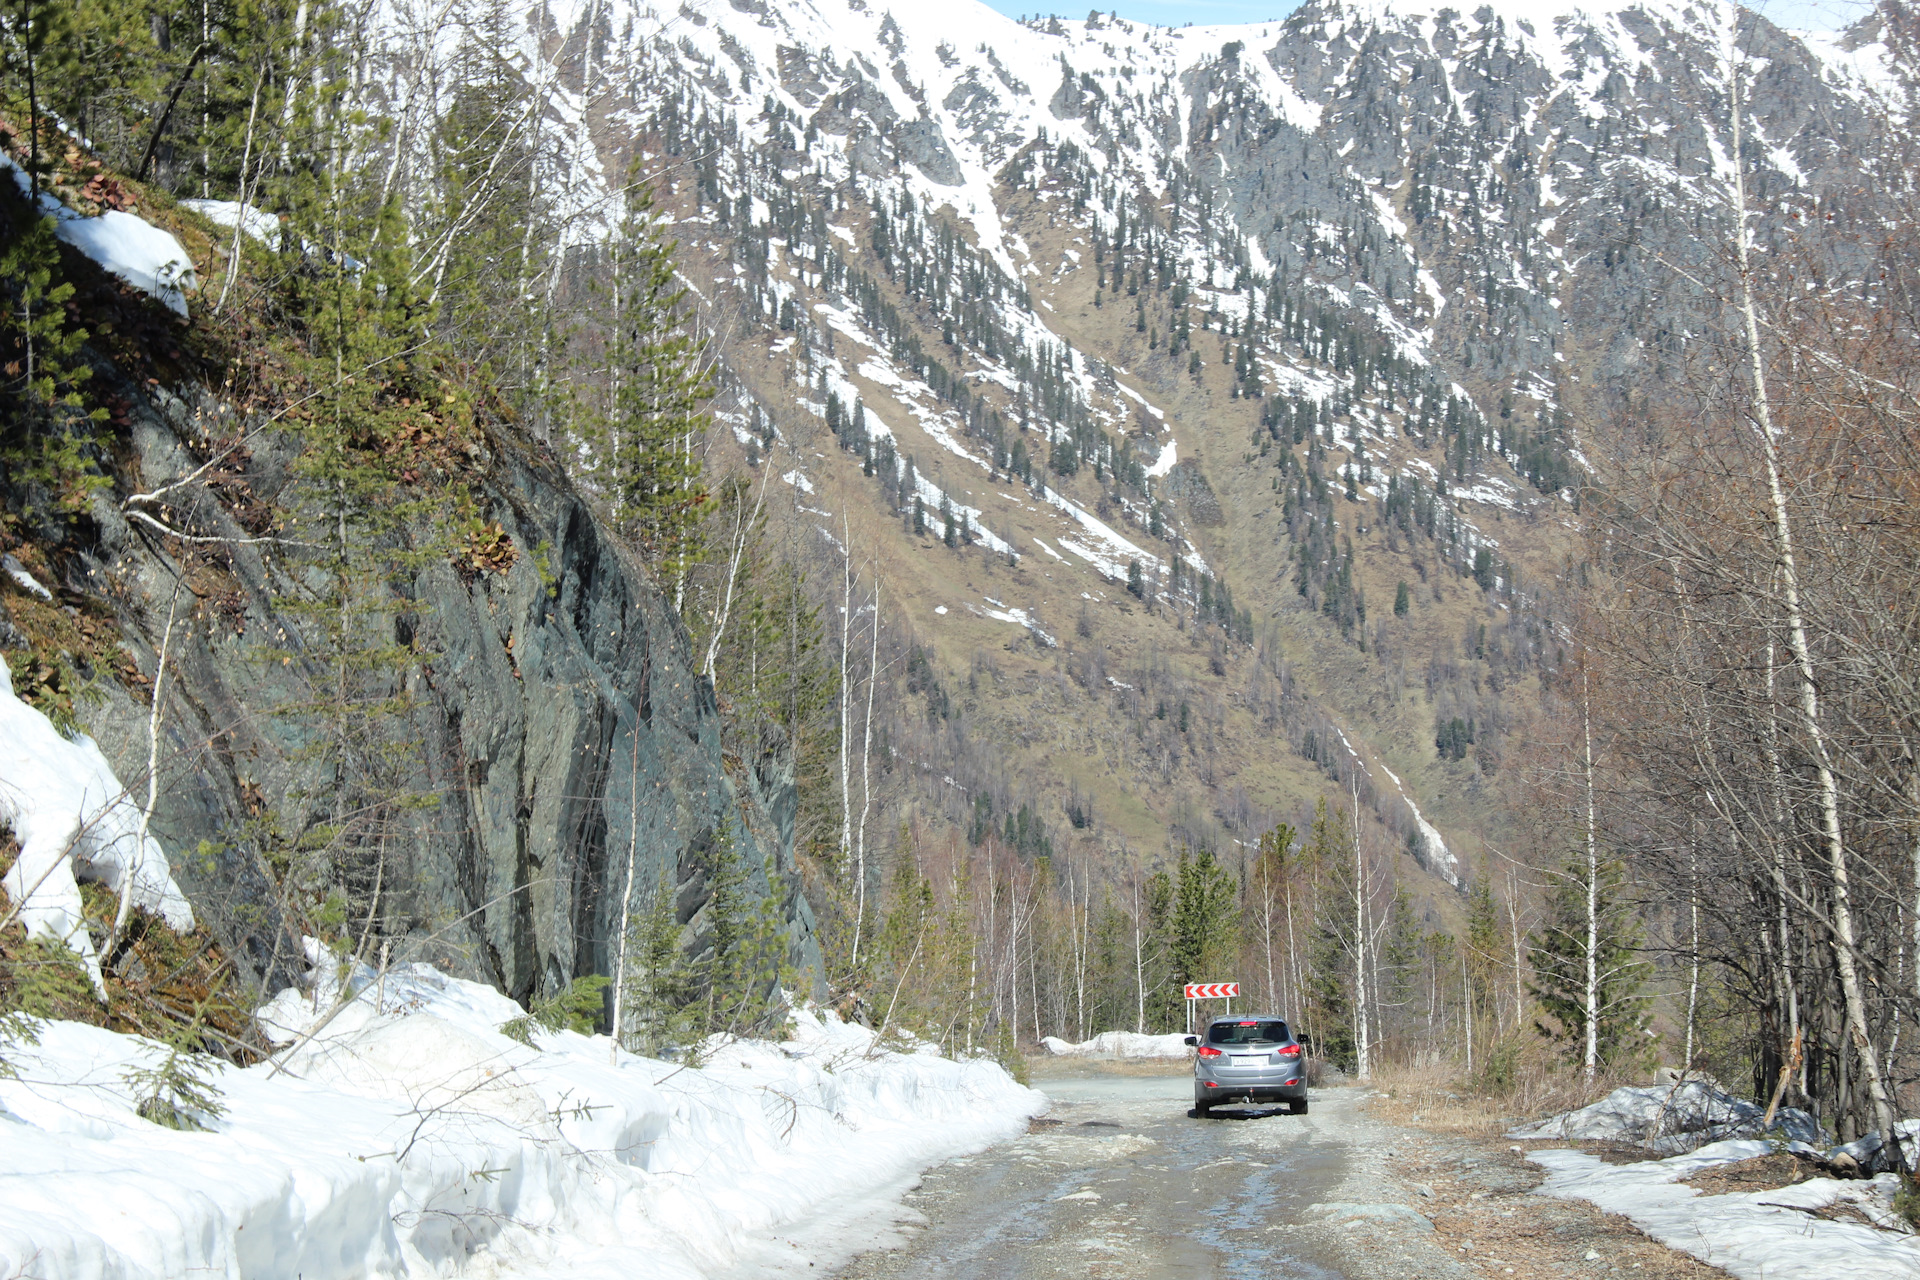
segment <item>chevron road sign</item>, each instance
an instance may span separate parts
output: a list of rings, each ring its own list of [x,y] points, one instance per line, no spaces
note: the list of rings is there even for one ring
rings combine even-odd
[[[1234,998],[1240,995],[1240,987],[1238,983],[1211,983],[1207,984],[1186,984],[1184,990],[1185,998],[1190,1000],[1199,999]]]

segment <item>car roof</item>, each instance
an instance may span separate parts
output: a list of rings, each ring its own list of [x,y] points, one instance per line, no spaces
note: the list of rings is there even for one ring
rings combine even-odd
[[[1209,1025],[1215,1025],[1223,1023],[1236,1024],[1252,1021],[1288,1021],[1283,1017],[1276,1014],[1243,1014],[1223,1015],[1215,1017],[1210,1020]]]

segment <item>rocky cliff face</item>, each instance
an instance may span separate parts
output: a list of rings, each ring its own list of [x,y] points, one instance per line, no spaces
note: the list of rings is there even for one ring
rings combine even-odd
[[[147,693],[170,616],[156,829],[194,906],[257,980],[278,987],[304,968],[287,899],[303,859],[320,859],[355,891],[332,909],[374,921],[373,953],[431,961],[522,998],[559,989],[573,976],[609,973],[630,876],[635,908],[666,891],[699,953],[711,879],[727,849],[740,858],[751,893],[777,895],[796,963],[817,961],[810,915],[792,870],[792,772],[777,743],[744,762],[724,755],[712,687],[695,672],[685,633],[645,572],[622,550],[552,459],[527,442],[496,430],[467,459],[481,518],[505,535],[482,560],[428,554],[390,583],[407,612],[382,622],[411,658],[355,674],[354,738],[378,766],[379,823],[341,819],[334,797],[341,780],[316,712],[339,673],[314,602],[314,571],[242,523],[247,511],[301,502],[293,435],[266,430],[208,476],[143,510],[197,531],[198,544],[162,538],[121,510],[125,493],[154,490],[199,470],[211,455],[209,430],[233,419],[211,396],[125,385],[126,447],[114,491],[97,495],[84,536],[48,525],[31,551],[58,581],[58,605],[102,633],[113,627],[136,672],[95,661],[96,682],[73,700],[76,717],[137,791],[149,758]]]

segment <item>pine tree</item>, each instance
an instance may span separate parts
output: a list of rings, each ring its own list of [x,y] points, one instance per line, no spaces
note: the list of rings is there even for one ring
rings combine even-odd
[[[527,86],[506,53],[512,46],[511,15],[497,4],[482,14],[473,38],[459,43],[450,77],[455,87],[433,138],[435,180],[422,220],[425,241],[421,266],[438,338],[537,417],[548,409],[536,397],[542,308],[528,303],[528,279],[546,266],[540,238],[528,233],[550,215],[530,180],[534,159],[525,124],[533,105]],[[622,281],[595,300],[618,315]],[[621,241],[608,248],[610,275],[618,272]]]
[[[0,461],[15,477],[44,486],[64,510],[77,513],[85,508],[90,492],[106,483],[90,456],[93,430],[106,416],[104,409],[86,410],[81,392],[92,371],[79,357],[88,332],[68,322],[66,308],[74,287],[60,277],[60,258],[52,219],[41,214],[12,181],[0,180],[0,285]]]
[[[704,339],[694,334],[686,306],[687,291],[675,275],[674,248],[646,195],[635,197],[612,251],[620,257],[623,285],[610,339],[609,364],[617,381],[608,422],[589,426],[587,444],[609,497],[615,523],[635,539],[680,604],[680,592],[699,551],[699,530],[709,500],[700,447],[711,421],[705,406],[713,393]]]
[[[1546,1017],[1534,1024],[1541,1035],[1560,1046],[1576,1064],[1582,1058],[1587,1027],[1585,995],[1588,925],[1588,890],[1585,859],[1571,859],[1548,898],[1545,918],[1529,938],[1533,975],[1527,988]],[[1649,966],[1637,956],[1642,937],[1623,893],[1624,872],[1618,862],[1602,862],[1597,882],[1598,944],[1595,954],[1599,993],[1596,1036],[1601,1064],[1614,1069],[1627,1069],[1640,1062],[1646,1053],[1649,997],[1643,992]]]
[[[1170,955],[1173,981],[1178,984],[1227,980],[1218,972],[1230,964],[1237,937],[1236,884],[1231,873],[1218,862],[1213,850],[1203,847],[1196,851],[1182,853],[1176,868],[1177,896],[1173,908]]]

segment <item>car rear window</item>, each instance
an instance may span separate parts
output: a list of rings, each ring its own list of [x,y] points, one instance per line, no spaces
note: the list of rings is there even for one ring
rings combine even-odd
[[[1287,1023],[1279,1020],[1246,1020],[1235,1022],[1218,1022],[1209,1026],[1207,1035],[1208,1043],[1221,1045],[1285,1042],[1289,1037]]]

